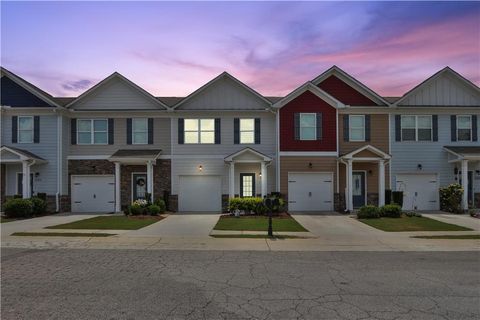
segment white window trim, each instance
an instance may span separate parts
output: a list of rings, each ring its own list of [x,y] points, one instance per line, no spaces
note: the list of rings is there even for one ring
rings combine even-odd
[[[255,144],[255,118],[243,118],[239,119],[239,139],[240,144]],[[242,125],[241,127],[242,120],[252,120],[253,122],[253,129],[251,130],[242,130]],[[242,142],[242,132],[252,132],[253,134],[253,141],[251,142]]]
[[[148,125],[148,118],[132,118],[132,135],[131,140],[132,138],[132,144],[139,145],[147,145],[148,143],[148,134],[149,130]],[[144,120],[146,125],[146,129],[145,131],[135,130],[135,120]],[[135,133],[146,133],[146,138],[145,142],[135,142]],[[107,127],[108,129],[108,126]]]
[[[196,120],[198,125],[197,127],[198,129],[196,131],[192,130],[186,130],[185,127],[183,131],[184,137],[184,144],[192,144],[190,145],[199,144],[208,144],[212,145],[215,144],[215,118],[200,118],[196,119],[188,118],[183,120]],[[204,120],[211,120],[214,122],[214,126],[213,130],[203,130],[202,132],[201,125],[201,121]],[[196,142],[187,142],[185,136],[186,131],[187,132],[197,132],[198,134],[198,141]],[[214,136],[214,141],[212,142],[202,142],[201,133],[204,132],[213,132]]]
[[[400,127],[401,135],[401,141],[404,142],[432,142],[433,140],[433,116],[431,115],[401,115]],[[415,129],[415,140],[404,140],[403,137],[403,130],[402,121],[403,117],[414,117],[415,121],[415,127],[413,128],[405,128],[408,129]],[[430,129],[431,133],[430,136],[430,140],[419,140],[419,136],[418,131],[420,129],[429,129],[427,128],[419,128],[418,123],[418,117],[430,117],[431,121],[430,120],[431,125]]]
[[[472,116],[470,115],[457,115],[456,118],[456,131],[457,141],[468,142],[470,141],[471,142],[473,137],[472,123]],[[468,128],[470,131],[470,139],[468,140],[460,140],[459,137],[459,133],[458,135],[459,130],[467,130],[467,128],[459,128],[459,118],[462,117],[468,117],[469,119],[469,128]]]
[[[108,136],[109,128],[108,119],[104,118],[93,118],[89,119],[77,119],[77,145],[108,145]],[[78,122],[80,121],[90,121],[90,127],[91,131],[90,132],[91,136],[90,139],[90,143],[80,143],[79,138],[79,129]],[[94,136],[95,132],[106,132],[107,134],[107,142],[105,143],[94,143]],[[106,131],[94,131],[94,121],[96,120],[102,120],[106,121],[107,125],[107,127]]]
[[[365,115],[349,115],[349,141],[354,142],[365,142],[366,140],[366,130],[365,119]],[[363,119],[363,126],[362,128],[358,127],[353,128],[352,124],[351,117],[362,117]],[[352,129],[363,129],[363,139],[352,139]]]
[[[318,139],[316,139],[317,135],[317,117],[316,113],[300,113],[299,118],[300,123],[299,124],[299,139],[302,141],[313,141]],[[302,138],[302,127],[301,125],[302,121],[302,116],[304,116],[305,115],[313,115],[314,117],[315,123],[313,127],[315,129],[315,133],[313,138],[311,139],[306,139]],[[308,127],[304,127],[306,128],[310,128],[310,126]]]
[[[18,116],[17,121],[17,143],[26,144],[35,142],[34,141],[34,125],[35,127],[34,121],[34,117],[32,116]],[[31,132],[32,132],[31,139],[30,141],[20,141],[20,131],[31,131],[29,130],[21,130],[20,125],[20,119],[22,118],[27,118],[31,119],[32,123],[32,127]]]

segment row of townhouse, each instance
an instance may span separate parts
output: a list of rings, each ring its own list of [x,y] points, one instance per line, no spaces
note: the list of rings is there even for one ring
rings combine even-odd
[[[385,204],[385,189],[404,191],[404,208],[411,210],[439,210],[439,188],[454,182],[461,183],[465,189],[463,206],[480,205],[480,145],[478,141],[480,106],[480,88],[448,67],[443,69],[400,97],[382,97],[335,65],[315,79],[302,85],[284,97],[265,97],[227,73],[223,73],[186,97],[155,97],[118,73],[113,74],[76,98],[53,97],[6,69],[1,68],[1,201],[17,194],[27,198],[38,193],[46,193],[51,210],[81,212],[118,212],[135,200],[151,194],[153,198],[165,198],[171,211],[222,211],[232,197],[264,196],[279,191],[288,201],[289,211],[311,211],[352,210],[366,204]]]

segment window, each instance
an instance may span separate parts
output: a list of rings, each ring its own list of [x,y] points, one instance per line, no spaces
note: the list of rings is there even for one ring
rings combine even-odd
[[[132,121],[132,143],[135,144],[147,144],[148,142],[148,120],[145,118],[133,118]]]
[[[402,141],[432,141],[432,116],[428,115],[416,116],[401,116],[401,127]]]
[[[33,117],[31,116],[22,116],[18,117],[18,143],[32,143],[34,134],[33,133],[34,126],[33,121]]]
[[[255,132],[255,120],[253,119],[240,119],[240,143],[243,144],[251,144],[255,143],[254,130]]]
[[[314,113],[301,113],[300,116],[300,140],[316,140],[316,114]]]
[[[457,116],[457,140],[460,141],[471,141],[472,133],[471,135],[472,127],[472,123],[471,116],[469,115],[460,115],[462,116]]]
[[[184,140],[186,144],[211,144],[215,143],[215,119],[184,119]]]
[[[350,131],[349,133],[350,141],[365,141],[365,116],[363,115],[350,115],[349,118]]]
[[[106,119],[78,119],[77,122],[77,138],[78,144],[108,144],[108,123]]]

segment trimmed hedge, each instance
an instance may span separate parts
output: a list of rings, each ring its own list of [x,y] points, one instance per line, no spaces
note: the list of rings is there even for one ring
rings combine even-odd
[[[154,205],[158,206],[160,210],[159,213],[164,213],[166,210],[166,202],[162,199],[157,199],[154,201]]]
[[[402,214],[402,207],[396,204],[389,204],[380,208],[380,214],[382,217],[399,218],[400,218]]]
[[[39,215],[45,213],[47,210],[47,202],[39,197],[33,197],[29,200],[32,202],[33,206],[33,214],[35,215]]]
[[[229,211],[233,212],[236,210],[244,211],[247,213],[254,213],[262,215],[267,213],[268,209],[264,204],[264,199],[257,197],[248,197],[246,198],[233,198],[229,199]],[[279,202],[279,205],[273,207],[271,212],[276,213],[283,212],[285,208],[285,202],[282,198],[278,198]]]
[[[357,214],[357,217],[360,219],[367,219],[380,218],[380,210],[378,207],[371,205],[367,205],[360,208]]]
[[[10,199],[6,201],[4,205],[4,209],[5,215],[9,218],[24,218],[32,216],[34,209],[34,204],[30,199],[26,199],[14,198],[15,199]]]
[[[147,211],[150,215],[154,216],[159,214],[161,210],[160,207],[154,204],[151,205],[147,207]]]

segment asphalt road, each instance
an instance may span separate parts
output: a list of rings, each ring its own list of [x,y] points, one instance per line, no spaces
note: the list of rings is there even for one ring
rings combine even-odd
[[[480,253],[465,252],[258,252],[103,250],[54,250],[2,249],[1,292],[1,319],[248,319],[480,319]]]

